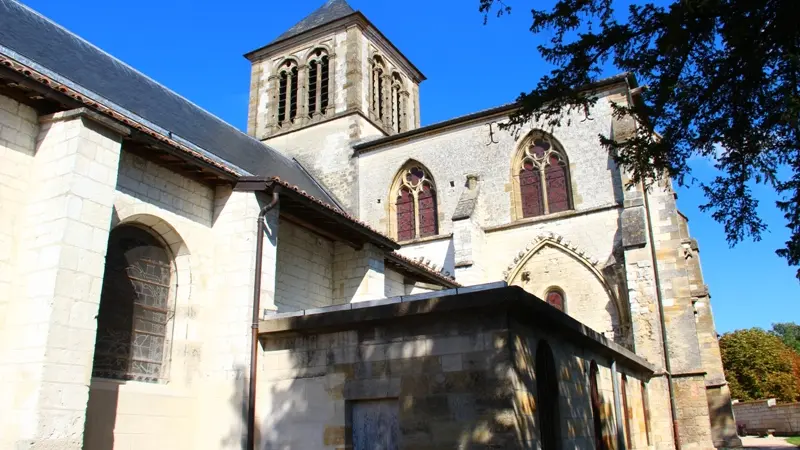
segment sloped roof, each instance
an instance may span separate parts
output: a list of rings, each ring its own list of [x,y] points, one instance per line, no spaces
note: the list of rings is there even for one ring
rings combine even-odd
[[[121,111],[154,126],[176,140],[185,141],[210,157],[230,166],[241,175],[276,176],[327,202],[335,203],[332,197],[293,161],[251,137],[74,34],[27,7],[13,0],[0,0],[0,53],[42,72],[112,110]]]
[[[319,8],[297,23],[275,39],[270,44],[290,38],[312,29],[326,24],[351,14],[355,12],[345,0],[328,0]]]

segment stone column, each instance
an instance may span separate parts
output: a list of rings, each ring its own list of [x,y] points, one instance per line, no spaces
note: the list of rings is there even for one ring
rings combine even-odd
[[[360,29],[356,26],[347,29],[345,61],[346,67],[346,78],[344,82],[343,88],[345,92],[345,99],[346,109],[353,110],[363,110],[362,86],[363,78],[361,42],[361,34]]]
[[[298,93],[298,102],[297,106],[298,110],[295,122],[296,125],[304,125],[308,120],[309,113],[308,108],[308,66],[304,64],[298,67],[298,85],[297,89]]]
[[[246,419],[250,365],[251,331],[256,250],[257,220],[260,209],[270,201],[256,193],[234,191],[229,187],[219,187],[215,195],[215,210],[212,231],[214,238],[214,260],[216,268],[209,287],[212,299],[207,322],[209,326],[203,351],[204,378],[199,406],[209,413],[201,415],[202,422],[196,425],[200,437],[196,440],[202,449],[221,449],[240,450],[246,435]],[[275,274],[279,204],[268,213],[262,263],[261,310],[274,307]]]
[[[4,430],[10,430],[14,435],[1,438],[18,449],[39,449],[80,450],[83,444],[83,433],[93,361],[97,314],[99,306],[122,136],[129,133],[129,129],[86,109],[82,108],[42,117],[25,205],[21,210],[15,285],[13,298],[6,312],[7,336],[14,336],[3,371],[8,374],[1,389],[10,390],[12,402],[3,414]]]
[[[382,122],[386,130],[392,130],[392,106],[394,102],[392,100],[392,83],[391,76],[388,72],[381,75],[383,88],[380,94],[383,101],[382,107],[383,117]]]
[[[268,100],[265,109],[265,125],[264,129],[265,137],[270,135],[276,131],[278,127],[277,120],[278,122],[279,96],[279,76],[275,74],[270,76],[267,81],[267,91],[266,95]]]
[[[262,67],[260,63],[253,63],[251,66],[251,73],[249,97],[248,108],[248,116],[247,131],[248,135],[255,137],[257,136],[259,126],[258,121],[259,116],[258,105],[261,94],[261,77]]]

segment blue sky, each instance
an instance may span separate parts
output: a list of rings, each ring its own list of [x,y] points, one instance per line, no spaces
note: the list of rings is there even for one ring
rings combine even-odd
[[[239,128],[245,129],[249,80],[249,63],[242,55],[269,42],[320,5],[325,0],[228,0],[224,2],[189,0],[138,0],[132,3],[103,0],[27,0],[28,5]],[[534,49],[544,38],[529,33],[531,0],[505,0],[516,8],[510,16],[490,20],[486,27],[477,9],[478,0],[444,0],[424,2],[403,2],[383,0],[349,0],[354,9],[359,9],[429,78],[421,86],[421,113],[423,125],[513,101],[520,92],[529,90],[549,68]],[[773,252],[789,238],[780,213],[774,206],[775,193],[764,187],[754,189],[761,202],[760,213],[770,228],[759,243],[745,242],[730,250],[725,240],[722,227],[697,209],[704,199],[697,186],[678,189],[680,210],[690,218],[691,233],[699,240],[704,273],[711,292],[718,333],[754,326],[769,328],[772,322],[800,321],[800,284],[794,277],[794,270]],[[701,180],[709,180],[715,173],[709,161],[693,160],[694,175]]]

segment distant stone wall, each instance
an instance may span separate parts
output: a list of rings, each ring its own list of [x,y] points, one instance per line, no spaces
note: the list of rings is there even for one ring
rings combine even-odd
[[[756,434],[764,432],[769,429],[773,429],[775,434],[786,435],[800,435],[800,402],[779,404],[773,399],[760,400],[734,403],[733,408],[737,426],[744,426],[748,434]]]
[[[275,302],[279,312],[292,311],[333,305],[333,242],[292,223],[282,220],[278,232],[278,248],[277,253]]]

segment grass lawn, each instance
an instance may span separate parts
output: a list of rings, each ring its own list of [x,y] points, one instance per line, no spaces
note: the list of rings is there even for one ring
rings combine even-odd
[[[786,440],[790,443],[799,447],[800,447],[800,436],[796,436],[794,437],[790,437]]]

